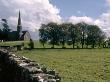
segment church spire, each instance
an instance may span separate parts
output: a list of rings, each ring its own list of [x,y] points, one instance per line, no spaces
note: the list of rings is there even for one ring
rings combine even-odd
[[[19,40],[22,34],[22,30],[21,19],[21,15],[19,10],[19,12],[18,22],[17,29],[18,34],[18,38]]]
[[[21,15],[19,10],[19,15],[18,22],[18,26],[21,26]]]

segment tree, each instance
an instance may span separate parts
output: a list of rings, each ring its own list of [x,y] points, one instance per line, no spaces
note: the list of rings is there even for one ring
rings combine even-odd
[[[60,42],[62,46],[62,48],[65,48],[65,44],[67,40],[68,31],[68,27],[69,28],[71,24],[67,23],[64,23],[60,25]]]
[[[10,31],[9,26],[6,19],[2,19],[3,31],[3,39],[6,41],[8,39],[8,35]]]
[[[40,42],[43,46],[44,48],[45,46],[46,41],[47,43],[48,38],[47,25],[43,24],[42,24],[40,29],[39,30],[39,35],[40,39],[39,40]]]
[[[3,32],[1,28],[0,31],[0,40],[3,40]]]
[[[80,31],[79,33],[80,37],[80,41],[83,49],[84,47],[85,42],[87,35],[87,30],[88,24],[87,24],[83,22],[76,24],[76,27],[77,25]]]
[[[106,36],[104,32],[102,31],[99,32],[98,41],[98,45],[100,49],[101,45],[103,46],[103,45],[105,41]]]
[[[108,37],[106,41],[106,43],[107,45],[103,47],[106,48],[106,47],[110,48],[110,37]]]
[[[71,41],[74,49],[75,44],[78,39],[78,30],[77,26],[70,23],[69,25],[68,32],[69,32],[68,37],[70,37],[70,40],[68,41]]]
[[[92,47],[93,48],[94,48],[96,44],[100,43],[101,42],[102,44],[103,40],[104,42],[105,36],[102,31],[98,26],[94,25],[90,25],[88,28],[88,40],[90,45],[91,43]]]
[[[29,45],[30,49],[34,49],[34,42],[31,38],[30,41]]]
[[[50,43],[51,45],[52,43],[52,48],[54,48],[54,45],[58,45],[59,43],[60,36],[59,33],[60,35],[60,30],[58,24],[56,23],[51,22],[47,24],[47,27],[48,39]]]

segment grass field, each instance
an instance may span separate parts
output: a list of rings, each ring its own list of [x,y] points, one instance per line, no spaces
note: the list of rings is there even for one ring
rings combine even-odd
[[[64,49],[66,50],[60,49],[38,49],[30,51],[26,50],[17,52],[15,52],[21,56],[24,56],[36,61],[37,62],[38,62],[45,65],[49,68],[54,69],[59,73],[62,78],[62,82],[110,82],[110,49],[74,49],[76,50],[68,49]]]

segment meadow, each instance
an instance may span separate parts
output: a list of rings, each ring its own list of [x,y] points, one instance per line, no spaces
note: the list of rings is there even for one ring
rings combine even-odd
[[[66,48],[70,48],[68,49],[62,49],[61,50],[62,46],[55,46],[56,49],[51,49],[51,45],[46,44],[44,49],[43,46],[36,41],[34,42],[35,46],[35,49],[31,50],[26,50],[14,52],[15,53],[20,56],[24,56],[33,60],[34,60],[42,65],[44,65],[49,69],[55,69],[60,75],[62,79],[62,82],[110,82],[110,49],[105,48],[99,49],[98,48],[92,49],[69,49],[73,47],[71,46],[66,45]],[[29,42],[23,42],[18,41],[16,42],[6,42],[0,43],[0,46],[5,46],[10,45],[8,46],[21,45],[23,43],[26,45],[28,45]]]
[[[62,79],[62,82],[110,82],[110,49],[36,49],[29,51],[30,50],[25,50],[16,52],[17,55],[24,56],[33,60],[34,60],[42,65],[44,65],[49,69],[55,69],[60,75]],[[40,46],[40,44],[37,45]]]

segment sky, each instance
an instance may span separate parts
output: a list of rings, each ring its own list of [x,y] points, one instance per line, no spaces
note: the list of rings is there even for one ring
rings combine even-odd
[[[56,6],[56,7],[60,9],[60,14],[63,18],[67,18],[73,15],[78,16],[85,16],[83,15],[89,16],[95,18],[96,18],[101,14],[104,12],[106,12],[107,7],[106,6],[105,0],[50,0],[50,2]]]
[[[43,22],[45,25],[46,23],[51,22],[63,23],[64,22],[70,22],[74,24],[81,22],[85,22],[85,23],[98,25],[109,37],[110,35],[110,0],[0,0],[0,19],[5,18],[7,19],[11,29],[16,30],[18,14],[19,10],[21,11],[21,15],[22,21],[23,30],[27,30],[31,33],[32,37],[37,38],[38,38],[38,30]]]

